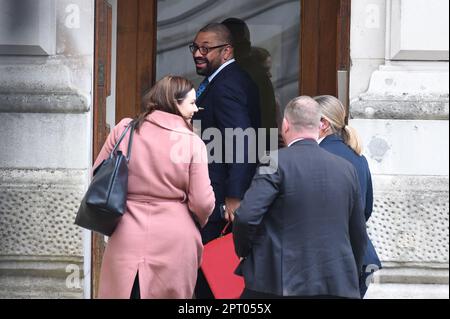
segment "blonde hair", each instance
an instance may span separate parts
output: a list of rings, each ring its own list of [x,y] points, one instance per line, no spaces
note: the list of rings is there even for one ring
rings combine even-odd
[[[362,144],[360,139],[355,129],[345,124],[345,120],[346,112],[345,108],[339,99],[333,96],[329,95],[322,95],[313,98],[319,104],[321,111],[323,119],[324,118],[330,123],[330,127],[333,133],[338,135],[342,137],[344,141],[353,151],[359,155],[363,154],[362,153]]]

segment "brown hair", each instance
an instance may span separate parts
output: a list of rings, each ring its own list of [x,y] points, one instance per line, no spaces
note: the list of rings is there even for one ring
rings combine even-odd
[[[345,108],[339,99],[333,96],[329,95],[321,95],[314,98],[320,106],[322,117],[326,119],[330,124],[331,129],[334,134],[338,134],[350,148],[359,155],[363,154],[362,153],[362,146],[361,141],[355,129],[345,124],[345,118],[346,112]]]
[[[188,79],[178,76],[167,75],[160,80],[143,96],[142,101],[143,110],[137,117],[135,127],[138,131],[146,117],[154,111],[157,110],[177,115],[182,116],[178,108],[178,103],[185,99],[187,94],[195,87]],[[190,128],[192,126],[186,122]]]

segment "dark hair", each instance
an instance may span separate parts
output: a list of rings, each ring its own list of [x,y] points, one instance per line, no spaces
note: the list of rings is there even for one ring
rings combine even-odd
[[[258,65],[264,65],[264,64],[269,57],[271,57],[271,56],[270,52],[266,49],[261,47],[252,47],[251,50],[251,56],[255,61]]]
[[[220,39],[226,43],[232,46],[234,46],[234,41],[229,29],[224,25],[220,23],[210,23],[199,30],[198,33],[203,32],[210,32],[214,33],[219,36]]]
[[[151,114],[153,111],[157,110],[177,115],[182,116],[178,108],[178,103],[185,99],[187,94],[195,87],[188,79],[178,76],[167,75],[160,80],[143,96],[142,101],[143,110],[137,117],[135,126],[136,130],[139,130],[147,115]]]
[[[227,27],[230,32],[233,39],[235,51],[235,55],[237,60],[248,57],[250,53],[251,43],[250,36],[250,32],[248,27],[246,23],[242,20],[237,18],[232,17],[224,20],[220,23]]]

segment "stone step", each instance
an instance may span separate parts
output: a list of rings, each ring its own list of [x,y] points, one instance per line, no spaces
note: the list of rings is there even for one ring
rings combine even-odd
[[[381,283],[374,283],[369,286],[368,290],[364,299],[449,299],[449,285],[425,284],[403,284]]]

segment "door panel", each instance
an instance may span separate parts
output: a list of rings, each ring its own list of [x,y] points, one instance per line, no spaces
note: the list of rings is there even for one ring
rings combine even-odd
[[[337,82],[336,78],[337,66],[337,25],[340,1],[338,0],[302,0],[301,34],[300,39],[300,59],[301,63],[300,74],[300,94],[313,96],[317,95],[326,94],[337,95]]]
[[[302,9],[300,47],[300,85],[299,90],[301,95],[308,95],[313,96],[325,94],[333,95],[339,97],[347,109],[348,115],[348,90],[350,63],[350,0],[302,0]],[[338,88],[338,71],[341,71],[339,84],[345,87]]]
[[[156,32],[156,21],[155,17],[156,7],[156,1],[150,0],[118,0],[117,57],[116,101],[116,123],[126,117],[134,117],[141,112],[141,105],[140,101],[143,93],[153,85],[155,76]]]

